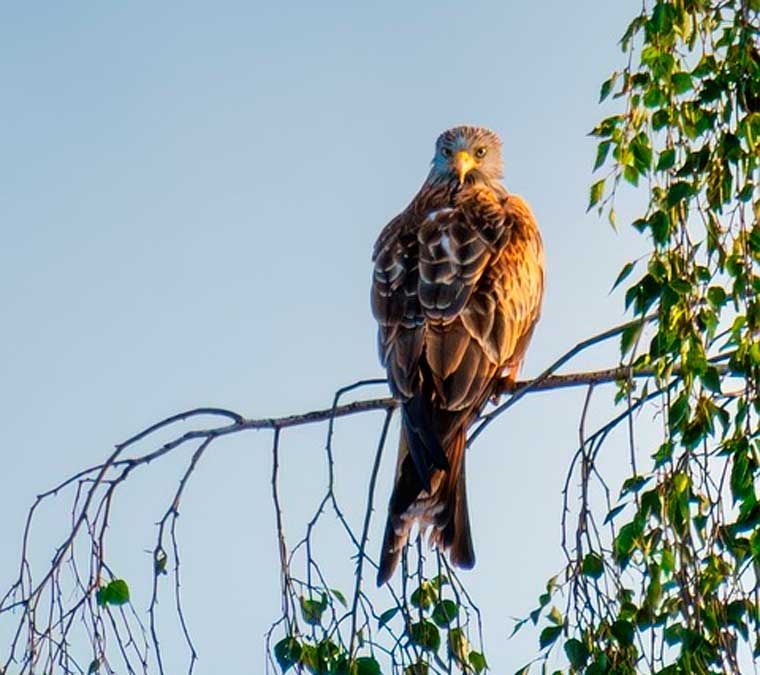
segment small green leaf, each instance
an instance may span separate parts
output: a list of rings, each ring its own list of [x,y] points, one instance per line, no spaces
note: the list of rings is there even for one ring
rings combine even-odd
[[[548,615],[548,619],[556,625],[563,625],[564,622],[561,614],[559,610],[556,606],[553,606],[550,611]]]
[[[621,356],[625,356],[632,348],[635,344],[643,328],[643,323],[635,323],[637,324],[632,324],[623,329],[621,333],[621,343],[620,348]]]
[[[428,675],[429,671],[429,665],[421,661],[418,661],[417,663],[407,666],[404,670],[404,675]]]
[[[626,508],[627,502],[615,507],[609,511],[603,522],[605,525],[612,521],[616,516]]]
[[[100,667],[100,661],[96,658],[90,663],[87,671],[88,675],[97,675]]]
[[[702,382],[706,389],[714,393],[721,394],[721,384],[719,372],[717,368],[713,366],[709,366],[701,376]]]
[[[336,589],[330,589],[331,594],[345,607],[348,607],[346,599],[343,593]]]
[[[631,273],[636,265],[636,261],[626,263],[624,266],[615,281],[612,287],[610,292],[614,291]]]
[[[442,627],[446,627],[457,617],[458,611],[458,607],[456,603],[448,599],[444,599],[436,604],[432,614],[432,617],[436,624]]]
[[[372,657],[358,657],[355,662],[355,669],[351,672],[357,675],[381,675],[381,671],[379,663]]]
[[[323,595],[319,601],[308,599],[301,595],[300,602],[303,619],[307,624],[314,625],[320,625],[322,615],[326,606],[325,596]]]
[[[707,292],[707,296],[708,302],[715,307],[720,307],[725,303],[727,296],[725,291],[722,287],[718,286],[711,286]]]
[[[665,171],[673,167],[675,163],[676,155],[675,149],[671,148],[667,148],[660,153],[656,167],[656,171]]]
[[[637,492],[651,480],[652,476],[646,477],[639,475],[635,475],[625,480],[622,486],[620,496],[622,497],[631,492]]]
[[[423,581],[417,589],[411,594],[410,601],[416,607],[423,609],[428,609],[435,601],[437,597],[437,593],[435,588],[429,581]]]
[[[567,641],[564,645],[565,652],[572,667],[580,671],[585,665],[590,655],[586,646],[578,640],[573,638]]]
[[[671,405],[668,414],[668,420],[671,427],[676,427],[684,418],[688,409],[688,397],[684,391]]]
[[[591,210],[601,199],[604,191],[605,179],[601,179],[593,184],[590,189],[589,203],[587,211]]]
[[[400,609],[399,607],[395,607],[385,611],[381,614],[378,620],[378,627],[382,627],[388,623],[396,614]]]
[[[671,77],[671,82],[676,93],[677,94],[682,94],[688,91],[692,88],[691,74],[684,72],[676,72]]]
[[[470,649],[468,640],[461,628],[454,628],[448,631],[447,641],[449,653],[453,656],[458,663],[467,665]]]
[[[600,89],[600,94],[599,101],[600,103],[606,99],[609,95],[616,80],[618,76],[618,72],[613,72],[610,78],[604,81]]]
[[[321,673],[325,670],[324,665],[324,660],[321,656],[316,646],[306,644],[301,645],[301,651],[299,663],[306,666],[309,671],[313,673]]]
[[[413,624],[409,628],[409,635],[412,642],[427,650],[433,651],[437,651],[440,646],[441,639],[439,631],[435,624],[427,620],[423,620]]]
[[[604,163],[608,155],[610,148],[611,144],[611,140],[606,140],[599,143],[597,149],[597,153],[596,158],[593,169],[595,171],[601,167]]]
[[[676,494],[681,494],[685,492],[688,488],[690,483],[689,477],[683,473],[676,473],[673,477],[673,486]]]
[[[277,643],[274,647],[274,654],[283,672],[285,672],[294,665],[298,663],[301,657],[302,651],[301,646],[294,637],[289,636]]]
[[[468,659],[470,664],[474,670],[476,674],[483,672],[487,668],[487,664],[484,656],[481,652],[471,651]]]
[[[96,601],[99,606],[113,605],[118,606],[128,603],[130,598],[128,584],[123,579],[115,579],[106,585],[98,589],[96,593]]]
[[[625,567],[631,552],[634,547],[637,533],[637,529],[634,523],[628,523],[621,528],[616,537],[613,543],[613,553],[616,560],[621,567]]]
[[[648,218],[647,222],[651,230],[654,239],[656,243],[663,244],[667,241],[670,229],[670,221],[668,216],[663,210],[657,210]]]
[[[666,200],[668,207],[672,207],[684,200],[692,193],[692,188],[689,183],[682,181],[677,181],[671,185],[667,193],[667,198]]]
[[[601,577],[604,569],[602,557],[594,553],[588,553],[584,558],[582,563],[581,570],[583,574],[595,579]]]
[[[562,632],[562,626],[548,626],[541,631],[539,638],[540,648],[546,648],[554,643]]]
[[[613,635],[622,646],[628,646],[633,644],[634,634],[634,627],[630,622],[619,620],[613,623],[610,629]]]

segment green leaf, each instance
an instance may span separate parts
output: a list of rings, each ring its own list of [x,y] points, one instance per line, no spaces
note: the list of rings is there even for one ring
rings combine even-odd
[[[562,632],[562,626],[548,626],[541,631],[539,638],[540,648],[546,648],[554,643]]]
[[[310,672],[321,675],[326,668],[325,667],[324,660],[315,646],[307,644],[303,644],[301,647],[301,652],[299,662],[307,667]]]
[[[381,671],[379,663],[372,657],[358,657],[355,662],[355,669],[353,672],[357,675],[381,675]]]
[[[671,77],[671,82],[676,94],[682,94],[688,91],[692,88],[691,74],[684,72],[676,72]]]
[[[426,650],[437,651],[440,645],[441,640],[439,631],[435,624],[427,620],[423,620],[413,624],[409,628],[409,634],[411,641]]]
[[[330,589],[331,594],[345,607],[348,607],[346,599],[343,593],[336,589]]]
[[[324,594],[319,601],[307,599],[303,596],[300,597],[300,604],[304,621],[310,625],[320,625],[322,615],[326,606]]]
[[[715,307],[721,307],[726,302],[727,296],[726,292],[722,287],[718,286],[711,286],[707,292],[707,298],[709,303]]]
[[[290,636],[278,642],[273,649],[275,657],[283,672],[285,672],[294,665],[298,663],[301,657],[302,651],[301,646],[294,637]]]
[[[643,99],[644,105],[649,108],[657,108],[666,103],[666,98],[664,93],[657,86],[653,85],[645,92]]]
[[[604,191],[605,179],[601,179],[593,184],[590,189],[589,204],[587,208],[587,211],[591,210],[601,199]]]
[[[688,396],[684,391],[671,405],[668,414],[668,420],[671,427],[676,427],[684,418],[688,410]]]
[[[721,384],[720,375],[718,369],[713,366],[709,366],[701,376],[702,382],[705,388],[714,393],[721,394]]]
[[[428,675],[429,671],[429,666],[425,663],[420,661],[416,663],[409,666],[404,669],[404,675]]]
[[[468,660],[470,664],[474,670],[477,675],[482,672],[487,668],[487,664],[483,654],[479,652],[474,651],[470,652]]]
[[[652,13],[652,17],[649,25],[655,34],[669,34],[672,30],[672,24],[674,12],[673,5],[661,1],[656,3]]]
[[[100,667],[100,661],[96,658],[90,663],[87,671],[88,675],[97,675]]]
[[[691,185],[683,181],[677,181],[670,186],[667,195],[666,202],[669,207],[672,207],[684,200],[692,193],[692,189]]]
[[[636,539],[639,533],[639,528],[636,523],[628,523],[621,528],[616,537],[613,543],[613,554],[616,560],[621,567],[625,567],[636,542]]]
[[[609,511],[603,522],[605,525],[612,521],[616,516],[626,508],[627,504],[628,503],[624,503],[615,507]]]
[[[582,562],[581,570],[583,574],[592,578],[596,579],[602,576],[604,570],[603,561],[601,557],[595,553],[588,553],[584,558]]]
[[[599,143],[597,149],[597,153],[593,169],[595,171],[601,167],[605,162],[610,150],[611,143],[610,139]]]
[[[437,593],[435,588],[429,581],[423,581],[420,585],[411,595],[410,599],[412,604],[416,607],[423,609],[428,609],[435,601],[437,597]]]
[[[600,103],[606,99],[609,95],[614,84],[618,76],[618,72],[614,72],[611,77],[604,81],[600,89],[600,94],[599,101]]]
[[[623,329],[621,333],[621,344],[620,348],[621,356],[625,356],[635,344],[643,328],[643,323],[635,323],[637,324],[632,324]]]
[[[98,589],[96,593],[96,601],[99,606],[113,605],[118,606],[128,603],[130,597],[128,585],[123,579],[115,579],[106,585]]]
[[[467,665],[469,653],[469,641],[461,628],[454,628],[448,631],[447,641],[449,653],[453,656],[458,663]]]
[[[610,630],[614,636],[622,646],[629,646],[633,644],[634,634],[634,625],[627,621],[618,620],[613,623]]]
[[[651,167],[653,152],[646,139],[638,139],[631,144],[631,148],[634,158],[636,168],[640,173],[644,173]]]
[[[436,604],[432,614],[432,617],[436,624],[442,627],[446,627],[457,617],[458,611],[458,607],[456,603],[448,599],[444,599]]]
[[[647,477],[636,475],[625,480],[622,486],[620,496],[622,497],[631,492],[637,492],[651,480],[651,476]]]
[[[635,187],[639,186],[638,185],[639,179],[639,171],[633,166],[629,165],[624,167],[623,175],[626,181]]]
[[[614,291],[631,273],[636,265],[636,261],[632,261],[625,264],[621,271],[618,275],[612,287],[610,292]]]
[[[690,483],[689,477],[685,474],[679,472],[674,475],[672,480],[674,489],[676,494],[681,494],[685,492],[688,488]]]
[[[585,665],[590,655],[589,651],[583,643],[576,639],[572,638],[564,644],[564,650],[572,667],[578,670],[582,669]]]
[[[675,163],[676,155],[675,149],[671,148],[667,148],[660,153],[658,158],[658,162],[656,166],[656,171],[665,171],[673,167]]]
[[[399,607],[395,607],[385,611],[381,614],[378,620],[378,627],[382,627],[388,623],[396,614],[400,609]]]

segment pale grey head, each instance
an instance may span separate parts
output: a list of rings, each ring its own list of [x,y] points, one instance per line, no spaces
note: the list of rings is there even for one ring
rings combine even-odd
[[[456,126],[442,133],[437,140],[429,180],[436,182],[446,182],[455,181],[459,183],[483,181],[487,182],[501,180],[503,165],[501,150],[502,144],[497,134],[486,128],[470,126]]]

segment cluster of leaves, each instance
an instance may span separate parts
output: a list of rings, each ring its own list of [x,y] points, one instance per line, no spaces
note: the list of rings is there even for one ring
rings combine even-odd
[[[346,599],[337,591],[322,592],[317,599],[300,597],[301,620],[310,627],[311,633],[306,635],[299,632],[295,624],[291,624],[285,637],[274,645],[273,652],[281,671],[285,673],[291,670],[319,675],[380,675],[384,671],[374,652],[385,652],[391,670],[406,675],[431,675],[438,672],[457,672],[478,675],[486,670],[486,661],[482,653],[473,649],[467,635],[467,608],[456,598],[444,597],[443,588],[451,585],[447,576],[439,575],[432,579],[423,579],[410,594],[407,603],[401,603],[377,615],[375,619],[378,631],[384,630],[392,635],[395,647],[389,650],[375,643],[370,631],[360,630],[356,636],[356,653],[368,649],[371,654],[358,656],[340,640],[338,626],[326,618],[330,594],[344,604]]]
[[[629,55],[629,64],[602,84],[601,99],[619,99],[624,110],[602,120],[591,133],[599,139],[595,169],[608,168],[608,174],[592,185],[589,204],[616,224],[615,195],[621,181],[648,188],[647,210],[631,225],[652,242],[648,260],[628,263],[620,273],[616,286],[645,264],[646,269],[625,293],[625,307],[642,321],[622,334],[621,356],[634,373],[652,375],[638,392],[631,379],[621,384],[619,395],[631,414],[649,400],[658,402],[662,439],[645,471],[635,465],[622,487],[617,505],[607,514],[608,539],[590,537],[589,519],[582,515],[575,549],[566,573],[567,615],[551,610],[540,644],[549,651],[562,635],[570,673],[738,673],[760,655],[758,589],[760,585],[760,425],[760,274],[760,0],[660,0],[646,3],[623,36],[622,47]],[[599,446],[591,443],[582,461],[592,463]],[[540,605],[538,613],[550,604],[553,587]]]

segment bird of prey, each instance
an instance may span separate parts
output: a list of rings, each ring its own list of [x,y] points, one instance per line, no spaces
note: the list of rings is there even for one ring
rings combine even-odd
[[[453,564],[470,569],[475,561],[467,504],[464,457],[467,431],[490,398],[498,395],[516,378],[540,312],[543,290],[543,247],[536,221],[526,201],[510,193],[501,185],[502,168],[501,141],[495,133],[485,128],[461,126],[446,130],[438,137],[429,175],[408,207],[383,228],[373,251],[372,311],[379,324],[379,352],[393,395],[401,403],[402,423],[394,488],[391,497],[377,580],[379,586],[391,577],[415,520],[423,531],[430,527],[429,542],[448,553]]]

